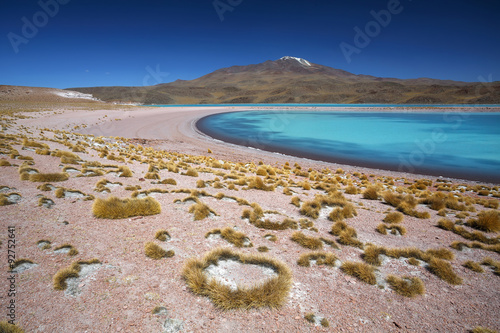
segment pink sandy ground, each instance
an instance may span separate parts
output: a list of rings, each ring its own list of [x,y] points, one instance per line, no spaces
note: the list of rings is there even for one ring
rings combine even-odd
[[[1,240],[3,244],[0,248],[4,262],[7,256],[7,225],[16,226],[16,256],[33,260],[37,266],[19,274],[16,281],[16,322],[28,332],[164,332],[163,324],[169,318],[182,321],[184,332],[465,332],[477,326],[500,330],[500,278],[487,269],[485,273],[476,273],[460,266],[466,260],[480,261],[487,256],[500,261],[500,254],[477,249],[456,251],[452,266],[465,283],[457,286],[450,285],[429,272],[424,266],[411,266],[403,259],[385,259],[378,273],[382,278],[389,274],[419,276],[426,285],[426,294],[412,299],[400,296],[387,287],[382,289],[359,281],[334,268],[313,265],[305,269],[296,264],[299,255],[308,251],[290,240],[292,230],[274,232],[256,228],[240,218],[244,207],[233,202],[207,197],[200,198],[220,215],[195,222],[188,210],[190,204],[174,204],[173,200],[185,198],[188,194],[174,193],[154,195],[163,208],[160,215],[117,220],[97,219],[91,213],[92,202],[71,198],[57,199],[53,192],[40,192],[36,187],[40,184],[19,180],[17,167],[1,167],[0,185],[8,186],[23,196],[18,204],[0,207]],[[206,155],[209,148],[214,158],[235,162],[263,162],[270,165],[298,162],[304,169],[342,168],[346,171],[397,177],[421,178],[413,175],[312,161],[249,149],[212,140],[194,131],[195,119],[213,113],[239,110],[235,108],[130,108],[115,110],[44,112],[33,118],[17,120],[17,125],[24,125],[37,134],[36,128],[62,129],[79,133],[130,138],[137,144],[193,155]],[[207,239],[203,236],[210,229],[236,226],[250,238],[255,247],[240,249],[246,253],[257,253],[257,246],[267,246],[271,250],[266,254],[287,263],[293,272],[293,286],[285,305],[279,309],[262,309],[223,311],[215,308],[209,299],[190,292],[179,274],[187,258],[197,257],[217,246],[234,247],[221,239]],[[344,195],[357,205],[358,216],[347,220],[356,229],[360,240],[390,247],[414,246],[424,249],[449,246],[452,241],[466,241],[459,236],[435,227],[439,215],[420,204],[417,209],[431,213],[431,219],[422,220],[406,216],[402,224],[408,229],[406,236],[382,235],[375,232],[375,228],[383,219],[388,206],[377,200],[364,200],[362,195]],[[74,297],[52,289],[52,275],[75,260],[97,258],[104,264],[98,270],[80,282],[81,295]],[[134,173],[133,178],[118,178],[110,175],[93,178],[78,178],[72,175],[68,181],[53,185],[74,188],[97,197],[109,196],[93,191],[96,182],[102,178],[122,182],[124,186],[112,189],[112,194],[121,197],[130,196],[130,192],[124,190],[125,185],[141,185],[143,190],[159,186],[139,179],[147,172],[148,164],[126,163]],[[302,217],[281,190],[270,192],[256,190],[238,191],[207,187],[206,191],[214,195],[219,192],[259,203],[264,210],[274,210],[297,220]],[[160,185],[169,190],[183,188],[196,189],[196,179],[212,180],[216,175],[203,173],[197,178],[161,170],[161,179],[174,178],[178,185]],[[40,172],[52,172],[62,169],[59,158],[38,155],[19,146],[14,147],[23,155],[32,156]],[[153,241],[175,251],[174,257],[157,261],[144,256],[144,244]],[[361,261],[361,250],[343,245],[340,250],[324,249],[333,252],[341,260]],[[328,233],[332,223],[323,216],[314,221],[319,233],[304,231],[307,235],[333,238]],[[79,250],[77,257],[54,253],[53,247],[69,242]],[[303,318],[309,312],[328,319],[330,327],[313,326]],[[83,160],[122,165],[123,163],[101,159],[95,151],[89,150],[89,154],[79,153]],[[294,187],[295,194],[305,201],[322,192]],[[154,232],[159,229],[167,229],[172,237],[166,244],[154,240]],[[57,204],[50,209],[36,206],[40,193],[49,197]],[[7,283],[4,268],[0,284],[2,308],[5,313]],[[36,244],[41,238],[52,241],[52,249],[41,251]],[[165,306],[168,314],[154,315],[150,311],[156,306]],[[277,234],[278,241],[274,244],[263,237],[267,233]],[[47,141],[52,149],[68,150],[63,145]],[[6,131],[10,133],[25,133],[17,126]],[[20,161],[0,156],[19,166]],[[304,179],[293,176],[297,182]]]

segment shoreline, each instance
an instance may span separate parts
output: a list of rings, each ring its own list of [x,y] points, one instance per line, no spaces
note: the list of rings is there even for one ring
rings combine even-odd
[[[212,151],[210,155],[219,159],[239,162],[262,161],[269,165],[282,164],[288,161],[292,163],[298,163],[307,168],[327,168],[334,169],[341,168],[347,171],[369,174],[417,179],[429,177],[435,178],[440,177],[454,182],[497,185],[499,183],[482,180],[469,180],[454,176],[442,175],[433,175],[425,173],[413,173],[382,169],[376,166],[362,166],[339,162],[317,160],[237,145],[232,143],[215,139],[196,128],[196,122],[205,116],[221,113],[255,110],[270,109],[262,106],[250,107],[208,107],[140,107],[124,110],[77,110],[54,115],[47,113],[44,117],[23,120],[23,124],[32,124],[99,136],[111,136],[128,138],[141,143],[151,145],[158,149],[162,149],[196,155],[207,155],[208,149]],[[490,112],[500,112],[500,108],[454,108],[447,110],[451,113]],[[392,108],[372,108],[369,112],[401,112]],[[407,108],[403,112],[434,112],[428,108]],[[334,107],[327,110],[351,112],[360,109],[343,107]],[[290,107],[285,110],[305,110],[318,111],[314,107]],[[75,125],[85,124],[84,128],[73,129]],[[284,110],[280,107],[275,107],[276,110]],[[75,123],[76,118],[79,122]]]
[[[236,138],[211,129],[210,126],[205,124],[205,120],[213,115],[209,115],[198,119],[194,123],[194,129],[199,133],[211,139],[257,150],[280,154],[287,156],[306,159],[313,161],[338,164],[360,167],[377,170],[383,170],[395,172],[405,172],[400,169],[408,168],[408,173],[422,175],[460,179],[496,184],[500,184],[500,178],[498,175],[466,172],[458,170],[450,171],[428,167],[411,165],[401,166],[401,163],[377,161],[369,161],[361,159],[352,159],[336,156],[332,156],[318,152],[307,152],[302,149],[296,149],[293,147],[277,144],[264,138],[261,141],[256,134],[256,138],[245,140],[241,138]],[[277,113],[276,117],[278,124],[280,121],[280,113]],[[374,113],[368,112],[356,111],[356,113]],[[481,112],[472,112],[469,114],[481,114]],[[425,113],[434,114],[437,112],[426,112]],[[448,113],[443,113],[444,117]],[[385,112],[376,112],[380,114]]]

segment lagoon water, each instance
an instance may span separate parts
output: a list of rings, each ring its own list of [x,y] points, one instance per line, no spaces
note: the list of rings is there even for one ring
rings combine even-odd
[[[442,113],[351,112],[309,111],[247,111],[216,114],[202,118],[197,123],[198,129],[214,138],[240,145],[319,160],[415,173],[419,173],[485,181],[500,182],[500,113],[460,113],[456,112]]]

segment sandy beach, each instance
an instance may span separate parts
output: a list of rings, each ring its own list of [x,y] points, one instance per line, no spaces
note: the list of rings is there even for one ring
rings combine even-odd
[[[498,212],[500,192],[497,185],[408,174],[314,161],[232,145],[211,139],[194,129],[196,120],[211,113],[244,110],[249,108],[139,107],[105,110],[97,108],[54,108],[48,111],[15,114],[3,119],[0,185],[3,203],[0,220],[6,231],[2,233],[0,249],[7,259],[8,235],[14,235],[16,259],[25,259],[13,282],[6,279],[7,270],[3,270],[0,289],[16,289],[15,302],[15,322],[27,332],[441,332],[468,332],[479,326],[499,330],[500,293],[498,283],[500,266]],[[280,306],[224,310],[208,297],[195,292],[184,275],[185,264],[192,258],[199,259],[219,246],[246,255],[262,254],[287,266],[291,273],[291,283]],[[278,273],[262,266],[220,261],[204,273],[236,286],[255,286]],[[135,198],[155,203],[162,211],[144,211],[125,217],[112,218],[109,211],[98,213],[93,205],[107,201],[112,195],[127,201]],[[420,284],[409,298],[391,283],[391,276]],[[69,287],[58,290],[57,274],[78,264],[81,270],[67,280]],[[171,253],[156,260],[148,256],[145,246],[150,242]],[[352,263],[367,266],[366,276],[347,269]],[[486,214],[491,217],[492,230],[487,231],[478,226]],[[468,260],[476,263],[483,273],[463,266]],[[165,241],[154,237],[161,229],[169,233]],[[315,251],[334,259],[324,264]],[[224,235],[243,235],[241,244]],[[387,222],[390,212],[399,220]],[[444,276],[436,264],[446,268]]]
[[[30,125],[34,124],[62,130],[74,130],[74,126],[79,126],[75,132],[100,136],[116,136],[136,140],[156,148],[196,155],[205,155],[209,149],[213,152],[213,156],[223,160],[229,160],[237,162],[262,161],[267,164],[282,164],[288,161],[298,162],[307,167],[327,167],[332,169],[341,168],[350,172],[375,173],[388,176],[420,178],[429,176],[416,173],[409,174],[404,172],[337,163],[325,162],[265,151],[266,150],[244,147],[214,139],[196,129],[196,123],[199,119],[212,114],[252,110],[301,111],[318,111],[319,107],[270,107],[266,106],[242,107],[229,106],[225,107],[139,107],[129,110],[74,111],[60,115],[44,116],[42,120],[25,121]],[[362,108],[334,107],[320,108],[324,111],[347,112],[443,112],[459,115],[469,112],[500,112],[500,107],[442,107],[430,108],[420,107],[382,108],[368,107]],[[447,179],[454,179],[443,175],[439,175]],[[281,121],[278,114],[277,122]],[[85,129],[80,125],[86,125]],[[460,179],[466,182],[471,181]]]

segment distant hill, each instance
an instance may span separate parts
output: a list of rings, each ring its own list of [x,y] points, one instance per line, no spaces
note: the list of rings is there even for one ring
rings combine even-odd
[[[0,85],[0,101],[15,102],[36,102],[59,103],[84,102],[97,103],[103,103],[92,96],[92,95],[80,92],[68,90],[64,90],[52,88],[17,86],[5,85]]]
[[[381,103],[408,104],[500,104],[500,82],[485,83],[477,82],[473,83],[425,78],[411,79],[383,78],[366,75],[358,75],[330,67],[312,63],[304,59],[286,56],[274,61],[269,60],[259,64],[223,68],[196,79],[187,81],[181,80],[165,84],[141,87],[108,87],[70,88],[70,90],[90,94],[103,101],[123,102],[145,104],[214,104],[237,103]]]

